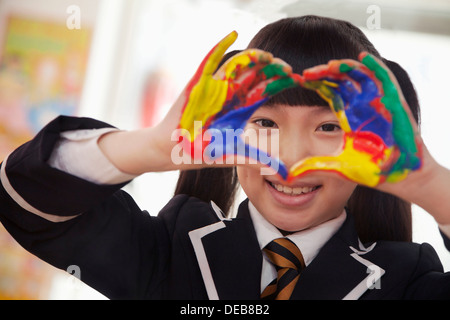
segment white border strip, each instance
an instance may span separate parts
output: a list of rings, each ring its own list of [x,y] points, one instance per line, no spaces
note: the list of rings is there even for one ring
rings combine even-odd
[[[211,225],[206,226],[189,232],[189,236],[191,240],[197,259],[201,272],[208,296],[209,300],[219,300],[218,294],[215,285],[209,266],[204,247],[203,248],[202,238],[207,235],[220,229],[226,227],[224,222],[220,221]]]
[[[17,193],[10,183],[10,182],[6,174],[6,167],[8,155],[3,161],[0,172],[0,180],[4,188],[11,198],[21,207],[27,211],[37,215],[49,221],[57,223],[59,222],[63,222],[67,221],[76,217],[78,215],[72,216],[59,216],[45,213],[39,210],[31,205]]]
[[[371,273],[362,281],[350,292],[342,300],[356,300],[360,298],[363,294],[363,293],[369,289],[371,284],[375,283],[377,281],[385,274],[385,270],[378,266],[374,264],[370,261],[361,257],[357,252],[357,250],[352,247],[349,247],[356,252],[350,255],[359,262],[367,267],[369,271],[376,271],[375,273]]]

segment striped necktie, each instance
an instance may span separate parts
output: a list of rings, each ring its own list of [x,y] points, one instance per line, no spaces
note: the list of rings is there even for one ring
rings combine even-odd
[[[305,267],[304,259],[299,249],[293,242],[286,238],[279,238],[270,242],[263,250],[267,255],[272,263],[274,264],[277,271],[277,278],[270,283],[261,294],[261,299],[266,299],[285,300],[289,300],[300,275],[300,271]]]

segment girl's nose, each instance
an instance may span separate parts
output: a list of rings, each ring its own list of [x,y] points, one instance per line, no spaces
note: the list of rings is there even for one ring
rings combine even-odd
[[[279,150],[280,158],[288,168],[289,168],[299,161],[304,159],[312,155],[312,147],[310,139],[306,136],[301,136],[300,134],[291,132],[280,135]]]

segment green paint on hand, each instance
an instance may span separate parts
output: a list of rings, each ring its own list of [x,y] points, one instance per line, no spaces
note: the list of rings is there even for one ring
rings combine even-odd
[[[351,71],[352,70],[354,69],[347,64],[344,63],[340,65],[339,70],[342,73],[347,73]]]
[[[285,89],[297,86],[297,83],[291,78],[282,78],[269,83],[266,87],[263,95],[267,95],[271,96],[276,94],[280,92]]]
[[[362,59],[362,63],[375,73],[376,77],[381,81],[384,93],[384,96],[381,101],[392,115],[393,120],[392,125],[393,136],[402,154],[391,169],[391,172],[396,172],[402,170],[401,168],[410,167],[414,167],[420,163],[420,158],[414,155],[418,152],[415,140],[415,134],[408,115],[403,106],[396,86],[391,79],[387,70],[379,64],[377,60],[372,55],[367,55]],[[407,154],[411,157],[406,157],[403,153]]]
[[[281,65],[274,64],[270,64],[266,66],[260,71],[267,77],[265,78],[271,78],[278,75],[279,76],[287,76],[287,74],[284,70],[284,67]]]

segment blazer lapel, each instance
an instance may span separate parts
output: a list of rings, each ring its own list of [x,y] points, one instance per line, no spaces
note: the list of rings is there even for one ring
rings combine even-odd
[[[214,224],[198,229],[194,230],[189,233],[207,291],[209,299],[259,299],[260,293],[260,284],[262,260],[262,256],[248,210],[248,199],[240,205],[237,217],[233,219],[224,219]]]
[[[376,289],[380,289],[380,281],[381,277],[385,274],[385,270],[368,260],[368,258],[364,256],[372,250],[376,246],[376,242],[368,248],[362,248],[362,250],[358,250],[352,247],[349,247],[355,252],[351,254],[352,257],[366,267],[367,277],[362,280],[358,285],[343,298],[343,300],[354,300],[358,299],[368,290]]]
[[[367,259],[365,255],[371,251],[376,245],[376,243],[367,248],[362,245],[357,236],[354,226],[352,217],[348,215],[346,220],[341,228],[325,245],[313,261],[302,272],[296,287],[293,292],[292,299],[358,299],[368,290],[373,288],[376,283],[386,271]]]

